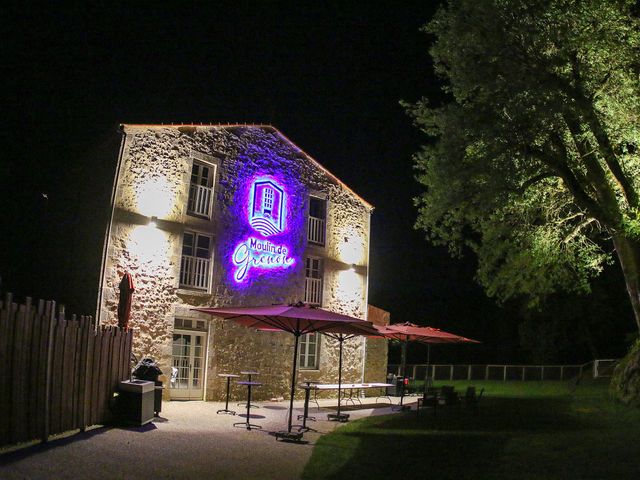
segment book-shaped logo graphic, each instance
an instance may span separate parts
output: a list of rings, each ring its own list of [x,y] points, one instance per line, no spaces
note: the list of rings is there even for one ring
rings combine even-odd
[[[271,180],[257,180],[253,186],[251,200],[252,203],[250,211],[250,225],[257,231],[266,237],[283,232],[284,208],[285,194],[283,188]]]

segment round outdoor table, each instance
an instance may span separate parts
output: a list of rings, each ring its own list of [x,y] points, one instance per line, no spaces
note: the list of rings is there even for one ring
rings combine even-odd
[[[252,380],[252,376],[255,375],[260,375],[260,373],[256,371],[241,371],[240,373],[243,375],[247,375],[248,377],[248,381],[251,382]],[[257,405],[251,405],[251,407],[256,408],[261,408]],[[238,406],[245,406],[245,404],[243,403],[238,403]]]
[[[225,408],[217,411],[217,415],[218,414],[222,413],[235,415],[236,412],[228,409],[230,389],[230,382],[231,378],[238,378],[240,375],[232,374],[228,374],[222,373],[224,374],[218,374],[219,377],[226,378],[226,393]]]
[[[233,426],[242,425],[246,426],[246,430],[251,430],[253,426],[253,428],[257,428],[261,429],[262,427],[259,425],[250,424],[251,395],[252,386],[253,387],[261,386],[263,384],[259,382],[247,381],[238,381],[237,384],[240,385],[246,385],[248,393],[247,396],[246,410],[247,410],[246,418],[246,422],[238,422],[233,424]]]

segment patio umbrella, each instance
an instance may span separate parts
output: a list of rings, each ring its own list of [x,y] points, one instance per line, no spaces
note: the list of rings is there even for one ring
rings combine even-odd
[[[385,326],[376,326],[376,329],[387,338],[402,341],[401,362],[401,374],[404,380],[406,367],[406,357],[407,345],[409,341],[414,341],[426,344],[430,349],[430,344],[449,344],[472,343],[480,343],[479,341],[454,334],[435,328],[426,326],[420,326],[406,321],[405,323],[393,324]],[[404,395],[404,381],[402,383],[400,405],[402,408]],[[427,374],[425,374],[425,389],[426,391]]]
[[[132,302],[132,296],[135,289],[134,283],[131,274],[127,272],[123,276],[119,285],[119,300],[117,312],[118,320],[118,327],[125,329],[128,329],[128,323],[130,318]]]
[[[341,395],[342,365],[343,341],[359,336],[378,337],[383,337],[383,335],[377,331],[372,323],[368,322],[353,323],[355,324],[345,325],[340,327],[341,332],[324,331],[323,334],[338,341],[339,343],[339,364],[338,387],[338,405],[336,414],[329,414],[327,418],[341,421],[345,418],[341,411]]]
[[[299,337],[308,333],[321,332],[330,330],[336,333],[343,331],[349,332],[349,325],[355,323],[367,323],[363,320],[300,303],[289,305],[278,305],[247,307],[213,308],[198,308],[192,309],[234,321],[247,327],[270,331],[277,330],[291,333],[295,336],[290,402],[288,420],[288,427],[286,432],[276,432],[276,438],[291,439],[299,440],[303,434],[292,434],[293,398],[294,400]]]

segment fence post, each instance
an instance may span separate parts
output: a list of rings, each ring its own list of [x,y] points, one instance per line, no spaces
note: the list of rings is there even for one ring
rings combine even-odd
[[[450,381],[454,380],[453,379],[453,365],[450,365]]]
[[[522,368],[522,376],[521,374],[522,381],[525,381],[526,375],[526,366],[523,365]]]
[[[467,380],[471,381],[471,365],[468,365]]]
[[[414,364],[412,370],[412,377],[415,381],[416,377],[416,373],[417,365]]]
[[[506,376],[507,367],[508,366],[504,365],[503,370],[503,381],[507,381],[506,380],[507,374]]]
[[[489,370],[489,365],[486,365],[485,370],[485,380],[488,380],[489,374],[488,376]]]
[[[541,365],[541,381],[544,381],[544,365]]]
[[[45,381],[45,392],[44,411],[42,442],[46,443],[48,440],[50,430],[51,412],[50,404],[51,400],[51,391],[53,351],[53,338],[55,319],[55,301],[51,301],[49,306],[50,308],[45,309],[45,316],[49,323],[47,345],[47,359]]]

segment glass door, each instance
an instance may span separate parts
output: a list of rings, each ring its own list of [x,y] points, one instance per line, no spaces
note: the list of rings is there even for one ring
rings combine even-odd
[[[175,330],[173,335],[172,356],[172,371],[170,383],[171,393],[171,399],[194,400],[202,400],[204,392],[204,382],[205,348],[206,344],[205,333]]]

